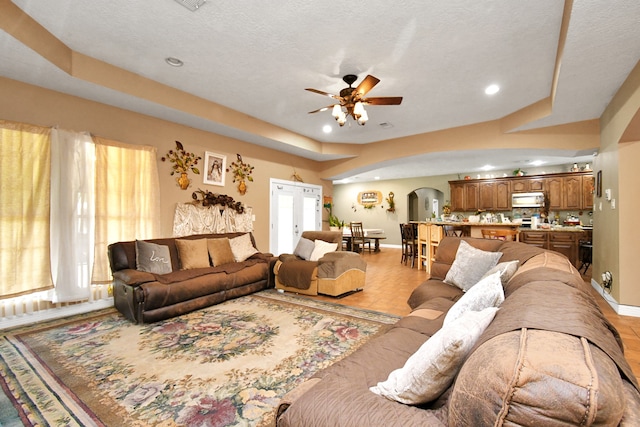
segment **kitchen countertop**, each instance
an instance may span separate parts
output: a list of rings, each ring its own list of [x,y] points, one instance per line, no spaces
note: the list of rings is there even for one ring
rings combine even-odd
[[[425,222],[421,221],[422,224],[432,224],[441,226],[446,225],[455,225],[464,226],[481,227],[485,228],[492,227],[510,228],[519,227],[519,231],[530,231],[553,232],[581,232],[591,230],[593,226],[550,226],[550,228],[541,228],[539,225],[537,229],[526,228],[520,227],[520,224],[512,223],[484,223],[476,222],[450,221],[427,221]]]

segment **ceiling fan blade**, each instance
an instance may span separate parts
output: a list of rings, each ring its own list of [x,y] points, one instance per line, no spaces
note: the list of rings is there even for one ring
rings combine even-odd
[[[361,95],[359,96],[363,96],[368,92],[376,85],[381,81],[377,78],[371,75],[367,75],[367,76],[357,87],[355,91]]]
[[[337,99],[339,99],[339,96],[322,91],[316,89],[310,88],[306,88],[305,90],[322,95],[330,97]]]
[[[361,100],[364,104],[375,105],[400,105],[402,101],[403,97],[375,97],[371,98],[366,98]]]
[[[319,109],[312,111],[311,111],[307,114],[318,113],[316,112],[326,111],[331,109],[335,106],[333,105],[328,105],[330,106],[323,107]]]

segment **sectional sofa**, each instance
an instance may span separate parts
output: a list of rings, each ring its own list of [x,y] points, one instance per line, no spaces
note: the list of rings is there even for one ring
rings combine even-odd
[[[440,243],[429,279],[415,289],[408,301],[412,311],[382,335],[371,340],[355,352],[309,379],[283,398],[277,410],[277,425],[281,427],[342,426],[540,426],[579,425],[640,426],[640,393],[636,378],[624,356],[624,348],[618,332],[602,313],[590,288],[564,255],[521,243],[484,239],[447,237]]]

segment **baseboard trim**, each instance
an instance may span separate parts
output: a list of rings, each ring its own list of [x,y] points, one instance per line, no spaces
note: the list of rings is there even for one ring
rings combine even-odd
[[[37,311],[7,318],[0,318],[0,330],[27,325],[39,322],[57,319],[78,314],[82,314],[114,306],[113,296],[105,299],[66,306],[63,307]]]
[[[597,281],[592,278],[591,283],[592,287],[598,292],[612,308],[617,314],[627,316],[636,317],[640,317],[640,307],[619,304],[609,293],[604,291],[604,289]]]

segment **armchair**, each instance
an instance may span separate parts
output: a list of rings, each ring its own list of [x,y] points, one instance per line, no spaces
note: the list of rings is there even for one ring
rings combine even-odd
[[[275,289],[307,295],[316,295],[321,294],[335,296],[364,289],[365,280],[366,263],[359,254],[342,250],[342,232],[318,231],[306,231],[302,233],[302,238],[312,241],[320,240],[324,242],[337,244],[335,250],[326,253],[316,261],[306,259],[294,254],[281,254],[276,262],[274,267],[275,283]]]

